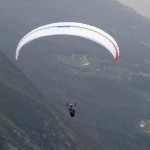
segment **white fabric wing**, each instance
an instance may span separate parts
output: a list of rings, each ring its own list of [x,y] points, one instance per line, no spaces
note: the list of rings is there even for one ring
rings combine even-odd
[[[115,60],[117,60],[119,55],[119,48],[117,42],[108,34],[102,30],[93,26],[88,25],[80,23],[70,22],[62,22],[58,23],[55,23],[47,25],[42,26],[33,30],[24,36],[19,43],[16,50],[16,60],[18,59],[19,55],[19,53],[22,47],[29,42],[35,39],[46,36],[59,35],[70,35],[83,37],[98,43],[105,47],[106,49],[110,51],[110,52],[113,56]]]

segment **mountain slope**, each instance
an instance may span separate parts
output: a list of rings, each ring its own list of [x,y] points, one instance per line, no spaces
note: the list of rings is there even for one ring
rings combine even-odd
[[[58,108],[55,108],[52,104],[48,103],[35,87],[31,84],[21,72],[17,69],[15,67],[1,52],[0,55],[0,73],[1,71],[0,78],[0,144],[1,150],[10,149],[8,150],[16,149],[14,150],[21,149],[28,150],[32,149],[36,150],[61,149],[105,149],[100,145],[92,140],[90,140],[87,134],[79,128],[77,124],[72,120],[67,119],[62,112],[60,112]]]
[[[81,22],[93,25],[103,29],[113,36],[120,46],[120,56],[118,61],[114,62],[109,54],[101,47],[92,42],[80,38],[72,37],[49,37],[33,41],[24,47],[21,52],[19,60],[14,64],[19,66],[26,75],[43,94],[52,102],[60,106],[60,109],[64,110],[64,102],[74,97],[77,101],[78,107],[76,121],[84,127],[91,135],[91,137],[96,137],[99,141],[103,141],[110,149],[117,150],[149,150],[149,143],[150,137],[147,128],[141,128],[138,124],[142,121],[150,121],[149,109],[150,105],[149,101],[150,97],[149,93],[150,85],[149,83],[150,79],[150,58],[150,35],[148,31],[150,31],[150,23],[132,10],[112,0],[75,0],[65,0],[61,3],[55,0],[32,1],[6,0],[1,2],[0,8],[2,13],[0,13],[0,28],[1,30],[0,43],[3,52],[7,54],[11,60],[14,60],[15,49],[19,41],[26,33],[39,26],[50,23],[62,21],[72,21]],[[80,56],[86,55],[92,65],[93,62],[96,67],[90,68],[84,68],[74,80],[73,71],[77,72],[75,68],[67,62],[74,53]],[[56,52],[57,57],[51,57],[51,54]],[[62,54],[71,51],[68,55]],[[98,59],[93,59],[94,56]]]
[[[149,46],[150,44],[148,30],[149,32],[149,23],[147,22],[135,13],[120,5],[106,0],[99,1],[95,0],[91,3],[83,0],[79,4],[70,2],[65,4],[72,8],[71,13],[77,5],[80,11],[73,11],[77,15],[80,13],[79,21],[83,22],[86,20],[89,24],[101,26],[112,35],[113,35],[119,44],[120,48],[120,56],[118,62],[113,62],[110,55],[105,52],[104,48],[82,38],[58,36],[59,37],[49,37],[36,40],[23,47],[19,60],[17,63],[24,72],[35,84],[45,96],[55,98],[55,102],[61,106],[64,102],[63,97],[64,95],[68,101],[71,99],[76,99],[79,108],[78,110],[79,114],[76,120],[80,123],[82,119],[82,126],[86,128],[89,132],[99,140],[104,142],[111,150],[143,150],[149,150],[150,146],[148,142],[150,138],[148,132],[143,132],[139,126],[139,122],[144,119],[149,120],[149,110],[150,104],[148,100],[150,96],[148,90],[150,88],[147,79],[149,82]],[[77,60],[85,55],[86,55],[91,65],[80,70],[80,67],[74,66],[69,62],[73,54]],[[92,9],[95,11],[87,11],[88,8]],[[74,77],[74,72],[78,75]],[[68,10],[68,15],[67,20],[70,14]],[[51,13],[52,17],[54,15],[52,11]],[[77,18],[74,15],[73,20]],[[61,17],[64,18],[63,14]]]

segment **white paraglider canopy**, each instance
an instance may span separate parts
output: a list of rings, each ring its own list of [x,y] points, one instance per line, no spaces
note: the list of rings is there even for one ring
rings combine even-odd
[[[22,47],[29,42],[38,38],[45,37],[43,36],[61,35],[66,35],[79,36],[93,41],[105,47],[113,56],[115,60],[117,60],[119,55],[119,48],[117,42],[107,33],[100,29],[96,27],[81,23],[71,22],[61,22],[57,23],[54,23],[42,26],[33,30],[24,36],[19,43],[16,50],[16,57],[15,55],[16,60],[18,59],[19,55],[19,53]]]

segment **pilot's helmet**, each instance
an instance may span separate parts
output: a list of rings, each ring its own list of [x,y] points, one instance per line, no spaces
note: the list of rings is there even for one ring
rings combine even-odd
[[[70,107],[74,106],[72,105],[74,104],[69,104]]]

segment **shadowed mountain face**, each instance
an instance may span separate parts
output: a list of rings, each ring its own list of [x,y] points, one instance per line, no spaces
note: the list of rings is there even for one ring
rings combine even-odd
[[[28,150],[33,150],[64,149],[68,150],[73,149],[75,150],[80,149],[95,149],[99,150],[100,149],[105,149],[99,144],[98,144],[92,140],[90,140],[89,136],[72,120],[67,119],[63,113],[57,108],[45,100],[45,99],[40,93],[27,79],[1,52],[0,55],[0,114],[0,150],[17,150],[21,149]]]
[[[150,62],[150,37],[149,33],[150,23],[130,9],[121,5],[116,2],[108,0],[75,0],[77,1],[64,0],[62,4],[59,1],[47,0],[33,2],[16,0],[12,2],[9,0],[5,0],[0,6],[2,13],[0,15],[1,25],[0,23],[1,30],[0,43],[3,51],[8,55],[11,60],[14,60],[15,50],[18,42],[26,33],[39,26],[50,23],[62,21],[73,21],[85,23],[93,25],[103,29],[113,36],[120,46],[120,56],[118,61],[114,62],[108,52],[102,47],[90,41],[80,38],[74,37],[60,36],[48,37],[36,40],[23,47],[19,60],[15,63],[49,100],[60,107],[63,112],[65,102],[71,99],[76,99],[78,108],[75,121],[80,124],[94,137],[106,144],[111,149],[120,150],[149,150],[149,127],[146,131],[138,125],[143,120],[150,120],[149,116],[150,97],[149,93],[150,85],[150,70],[149,66]],[[82,67],[80,58],[86,57],[91,64],[86,67]]]

